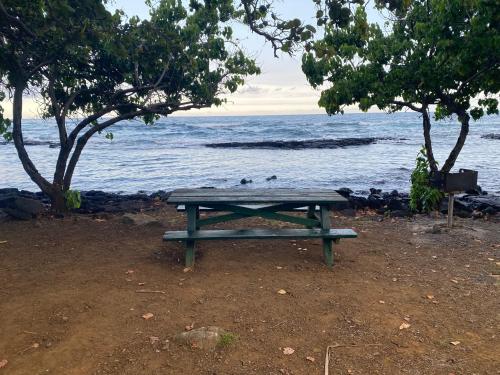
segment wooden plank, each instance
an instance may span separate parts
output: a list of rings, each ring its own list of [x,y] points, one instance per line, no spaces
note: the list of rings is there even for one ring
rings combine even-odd
[[[289,207],[286,207],[283,204],[283,208],[275,211],[290,212],[303,212],[308,211],[310,206],[292,207],[289,205],[285,205]],[[243,207],[253,209],[263,209],[269,207],[274,207],[274,205],[252,204],[254,205],[240,205]],[[212,208],[201,206],[199,208],[200,211],[213,212],[219,211]],[[185,212],[185,205],[179,203],[176,208],[178,212]],[[319,206],[317,205],[313,207],[315,207],[315,211],[319,211]],[[317,218],[317,216],[310,216],[313,218]]]
[[[293,223],[301,225],[314,227],[318,224],[317,220],[288,215],[274,212],[270,210],[262,209],[251,209],[235,205],[225,204],[212,204],[208,206],[217,209],[221,211],[227,211],[235,213],[244,215],[248,217],[261,217],[267,219]]]
[[[318,204],[331,204],[335,206],[343,206],[348,204],[348,200],[339,195],[339,196],[326,197],[306,196],[291,196],[287,197],[283,196],[280,197],[276,196],[256,196],[240,197],[232,196],[196,197],[187,197],[183,198],[169,197],[166,203],[173,204],[191,204],[206,205],[210,203],[230,203],[243,205],[248,204],[282,203],[290,203],[303,205]]]
[[[348,238],[356,238],[358,234],[351,229],[330,229],[328,232],[318,228],[319,229],[253,229],[231,230],[200,230],[192,232],[184,231],[166,231],[163,238],[166,241],[208,240],[239,239],[275,239],[298,238],[327,238],[331,239]]]
[[[197,215],[198,207],[193,205],[188,205],[186,209],[187,209],[187,233],[192,233],[196,232],[197,226]],[[195,258],[195,241],[191,239],[186,241],[185,260],[185,266],[189,268],[194,266]]]

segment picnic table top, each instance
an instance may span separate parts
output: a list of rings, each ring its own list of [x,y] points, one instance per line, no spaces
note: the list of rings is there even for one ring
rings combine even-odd
[[[242,188],[226,189],[199,188],[197,189],[178,189],[173,191],[167,200],[168,204],[193,204],[197,205],[208,204],[260,204],[264,203],[301,204],[327,204],[331,205],[340,204],[344,204],[348,201],[335,191],[326,189],[289,189],[285,188],[247,189]]]

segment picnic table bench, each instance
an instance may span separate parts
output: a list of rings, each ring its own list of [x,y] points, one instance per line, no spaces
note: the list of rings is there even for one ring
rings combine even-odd
[[[354,238],[358,235],[351,229],[331,229],[330,212],[332,208],[342,208],[347,206],[348,201],[335,191],[322,189],[178,189],[172,192],[167,200],[167,204],[183,205],[187,214],[187,230],[165,232],[163,239],[167,241],[182,241],[186,243],[185,260],[186,267],[194,266],[195,248],[195,242],[200,240],[255,239],[320,238],[323,242],[323,252],[326,263],[329,267],[333,267],[333,256],[332,243],[337,242],[342,238]],[[306,229],[250,229],[228,230],[205,230],[200,228],[209,225],[246,218],[257,217],[302,225]],[[205,218],[200,218],[200,207],[207,208],[214,212],[221,211],[227,213]],[[284,212],[296,210],[307,206],[306,217],[293,216]]]

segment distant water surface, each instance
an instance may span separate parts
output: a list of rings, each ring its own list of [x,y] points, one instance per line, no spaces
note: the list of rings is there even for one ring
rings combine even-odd
[[[93,189],[129,193],[144,191],[169,190],[181,187],[229,187],[240,186],[239,181],[243,178],[254,180],[244,188],[261,187],[334,188],[347,187],[360,192],[372,187],[388,190],[408,191],[410,174],[415,162],[415,158],[423,142],[420,117],[413,113],[399,113],[395,114],[371,113],[328,117],[324,115],[222,117],[174,117],[163,119],[154,126],[146,126],[137,121],[120,123],[111,129],[115,138],[109,142],[103,134],[92,139],[84,150],[74,176],[73,188],[83,190]],[[500,116],[491,116],[473,124],[465,146],[456,164],[456,168],[470,168],[479,170],[479,185],[492,192],[500,192],[500,141],[480,138],[485,134],[500,133]],[[217,149],[205,147],[205,143],[224,142],[280,140],[332,139],[354,137],[389,137],[394,138],[370,145],[331,149],[283,150],[268,149]],[[13,145],[0,145],[0,187],[14,187],[31,190],[38,190],[24,172]],[[433,124],[434,152],[441,164],[455,143],[459,130],[458,122],[452,121]],[[42,120],[24,120],[25,140],[58,141],[55,122]],[[45,145],[26,146],[29,153],[42,174],[47,177],[52,177],[58,150]],[[265,181],[271,175],[277,175],[277,180]]]

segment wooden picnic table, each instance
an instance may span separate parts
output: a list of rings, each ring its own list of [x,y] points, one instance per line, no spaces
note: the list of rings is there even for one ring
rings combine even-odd
[[[173,191],[167,199],[167,204],[184,205],[187,213],[187,231],[167,231],[164,236],[165,241],[184,241],[186,245],[186,267],[194,266],[195,246],[195,241],[202,240],[244,239],[320,238],[323,240],[323,251],[326,263],[330,268],[333,264],[332,242],[337,242],[342,238],[354,238],[358,235],[351,229],[331,229],[330,212],[332,208],[347,207],[348,201],[334,190],[320,189],[202,189],[178,189]],[[229,230],[200,230],[204,226],[241,219],[249,217],[261,217],[266,219],[302,225],[307,229],[251,229]],[[200,207],[206,208],[227,213],[200,219]],[[288,211],[292,211],[307,206],[306,217],[301,217],[283,213]],[[318,206],[319,215],[315,212]]]

